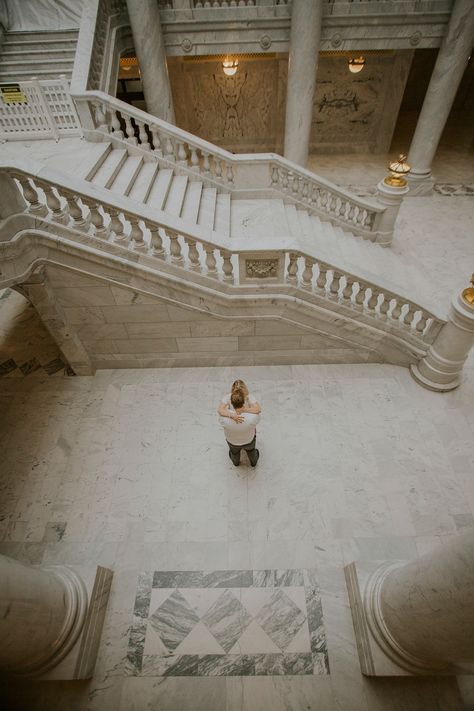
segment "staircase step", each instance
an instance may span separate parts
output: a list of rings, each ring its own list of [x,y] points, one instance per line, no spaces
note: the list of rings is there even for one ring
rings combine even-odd
[[[217,195],[217,188],[203,188],[198,220],[198,224],[203,227],[213,230]]]
[[[222,193],[217,195],[214,225],[214,230],[219,234],[228,237],[230,233],[230,220],[231,204],[230,206],[231,199],[229,193]]]
[[[196,225],[198,217],[203,185],[201,181],[193,181],[188,183],[188,184],[181,214],[182,219]]]
[[[180,216],[188,180],[187,176],[175,176],[170,187],[165,205],[164,210],[171,215],[178,217]]]
[[[119,171],[110,187],[110,189],[117,193],[127,196],[132,188],[143,163],[143,156],[128,156]]]
[[[97,172],[102,164],[103,164],[112,150],[112,146],[110,142],[96,143],[97,150],[92,151],[89,159],[84,162],[80,171],[79,176],[85,180],[90,181]]]
[[[72,29],[70,30],[31,31],[12,31],[8,32],[4,35],[3,46],[13,43],[29,44],[33,43],[42,42],[52,43],[64,41],[77,41],[79,30],[77,29]]]
[[[129,197],[137,201],[137,202],[146,203],[159,167],[158,162],[153,161],[143,163],[134,183],[129,193]]]
[[[162,210],[168,194],[173,176],[173,171],[170,169],[160,169],[154,181],[148,196],[146,203],[151,207],[158,210]]]
[[[106,159],[94,175],[91,182],[98,186],[107,188],[111,185],[127,158],[128,154],[126,149],[113,149],[108,155]]]
[[[30,49],[21,48],[6,50],[2,50],[1,55],[2,63],[18,60],[26,61],[29,59],[36,61],[53,59],[58,58],[69,58],[74,60],[76,47],[73,43],[70,48],[50,48],[46,50],[44,49]]]
[[[2,60],[2,72],[4,73],[9,70],[15,71],[24,67],[36,67],[38,62],[38,58],[31,58],[27,57],[20,59],[4,59],[4,55],[3,52],[1,56]],[[62,58],[58,58],[54,57],[50,58],[48,52],[48,56],[41,58],[41,67],[44,68],[47,64],[53,67],[60,65],[57,70],[60,71],[64,66],[73,65],[74,61],[74,57]]]

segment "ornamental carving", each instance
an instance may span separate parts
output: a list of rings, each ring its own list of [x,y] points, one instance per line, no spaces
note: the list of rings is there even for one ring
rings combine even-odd
[[[269,278],[276,278],[278,274],[278,269],[279,259],[245,259],[246,269],[246,278],[256,278],[260,279]]]

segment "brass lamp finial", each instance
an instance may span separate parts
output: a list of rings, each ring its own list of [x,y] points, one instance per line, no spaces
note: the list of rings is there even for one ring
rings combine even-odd
[[[471,279],[471,286],[464,289],[462,293],[462,297],[465,302],[471,307],[474,308],[474,274],[472,274]]]
[[[400,154],[398,160],[391,162],[388,167],[390,172],[388,176],[384,179],[384,183],[393,187],[405,187],[407,183],[404,176],[408,174],[411,168],[406,162],[407,155]]]

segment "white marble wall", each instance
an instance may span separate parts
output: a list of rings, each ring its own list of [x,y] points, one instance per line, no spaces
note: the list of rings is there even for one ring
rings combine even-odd
[[[287,78],[287,55],[274,55],[274,58],[256,59],[242,59],[237,75],[225,78],[219,62],[174,58],[167,58],[178,126],[235,152],[256,151],[271,151],[282,152]],[[367,64],[358,75],[349,73],[346,56],[321,56],[319,62],[310,143],[311,150],[318,152],[382,152],[389,149],[413,54],[411,50],[393,53],[367,55]]]

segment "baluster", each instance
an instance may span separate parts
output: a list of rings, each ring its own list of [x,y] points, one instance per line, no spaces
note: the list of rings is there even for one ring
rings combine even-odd
[[[283,190],[286,191],[288,190],[289,184],[290,175],[289,171],[283,170],[282,180],[281,181]]]
[[[325,291],[326,290],[327,268],[319,263],[319,272],[316,284],[318,288]]]
[[[330,292],[334,297],[338,297],[340,286],[340,280],[342,276],[342,273],[335,270],[334,269],[332,279],[330,283]]]
[[[171,260],[176,263],[182,263],[183,259],[182,251],[181,246],[178,239],[178,233],[169,229],[167,232],[170,240],[170,248]]]
[[[391,318],[395,320],[399,320],[402,310],[402,308],[398,300],[399,299],[395,299],[395,303],[394,307],[391,312]]]
[[[313,269],[315,262],[312,258],[306,256],[304,261],[305,265],[301,280],[301,286],[307,289],[311,289],[312,285]]]
[[[166,136],[165,141],[164,150],[165,148],[165,158],[169,160],[170,161],[174,162],[175,158],[173,146],[172,142],[169,136]]]
[[[364,304],[366,296],[366,287],[360,282],[358,282],[359,286],[359,289],[356,295],[355,300],[356,304],[359,306],[364,307]]]
[[[387,316],[388,311],[390,307],[391,299],[392,298],[384,294],[383,297],[382,301],[379,307],[380,314],[385,317]]]
[[[304,201],[308,201],[308,182],[306,181],[304,181],[301,193],[302,198]]]
[[[124,232],[125,228],[124,224],[120,218],[119,210],[112,208],[108,210],[111,220],[109,226],[110,230],[113,232],[115,241],[120,242],[128,239]]]
[[[126,115],[124,117],[125,125],[125,129],[127,137],[125,140],[129,143],[135,145],[137,144],[137,140],[135,136],[135,132],[130,116]]]
[[[214,163],[214,169],[215,179],[220,180],[222,176],[222,168],[220,160],[216,157],[215,156],[213,157]]]
[[[403,319],[403,323],[409,328],[411,328],[412,324],[415,314],[416,309],[412,306],[410,305]]]
[[[224,275],[224,280],[229,281],[233,281],[233,268],[231,260],[231,253],[225,250],[220,249],[220,252],[223,259],[223,265],[222,267]]]
[[[201,267],[199,253],[196,246],[196,241],[190,239],[187,241],[188,245],[188,256],[190,264],[190,269],[194,271],[201,271]]]
[[[214,248],[209,245],[203,245],[206,253],[206,263],[208,275],[209,274],[215,275],[217,271],[216,266],[216,260],[214,256]]]
[[[272,166],[271,177],[271,185],[274,189],[278,185],[279,179],[279,174],[278,169],[276,166]]]
[[[161,147],[161,143],[158,128],[152,124],[151,128],[153,147],[153,152],[157,155],[161,157],[162,157],[163,153]]]
[[[83,216],[82,208],[78,203],[79,199],[77,195],[66,193],[65,196],[67,204],[67,209],[72,220],[73,226],[79,226],[87,224],[87,220]]]
[[[191,158],[190,156],[191,169],[196,172],[199,172],[199,158],[197,153],[197,149],[193,146],[191,149]]]
[[[143,150],[149,151],[151,149],[145,124],[145,123],[141,121],[138,123],[139,131],[139,142]]]
[[[293,195],[297,195],[299,190],[299,180],[300,180],[298,176],[294,175],[293,177],[292,184],[292,191]]]
[[[133,240],[133,249],[136,251],[143,251],[147,250],[147,245],[144,240],[143,230],[139,223],[139,218],[134,215],[127,214],[126,217],[131,225],[130,239]]]
[[[103,132],[108,132],[106,113],[103,105],[99,102],[94,102],[94,116],[96,127],[100,130],[105,131]]]
[[[104,239],[106,239],[108,235],[108,229],[105,224],[104,216],[102,214],[99,210],[99,204],[92,200],[88,198],[82,198],[83,202],[88,206],[90,213],[90,221],[94,227],[96,235]]]
[[[356,225],[359,226],[363,226],[364,220],[367,213],[364,209],[359,207],[359,211],[357,215],[356,221]]]
[[[226,174],[227,181],[231,186],[234,182],[234,175],[233,168],[231,164],[227,164],[227,167]]]
[[[347,216],[347,220],[350,222],[354,223],[355,211],[355,205],[351,203],[350,206],[350,208]]]
[[[376,291],[374,287],[372,287],[371,290],[371,295],[367,303],[368,310],[375,311],[378,301],[379,294]]]
[[[346,284],[342,292],[342,296],[344,300],[350,301],[352,300],[353,288],[354,280],[350,277],[346,276]]]
[[[151,235],[151,240],[152,254],[158,257],[163,258],[165,254],[165,250],[164,248],[162,239],[159,233],[160,228],[156,225],[152,225],[149,227]]]
[[[332,196],[329,203],[329,212],[333,214],[337,213],[336,212],[337,202],[337,196]]]
[[[327,191],[325,190],[320,190],[320,206],[323,210],[328,211],[328,198],[329,196]]]
[[[289,253],[289,261],[287,271],[287,281],[293,284],[296,284],[297,278],[298,265],[297,263],[298,255],[294,253]]]
[[[116,111],[113,108],[111,111],[111,122],[112,132],[114,136],[120,139],[124,139],[124,134],[121,128],[121,124]]]
[[[178,153],[177,151],[178,159],[178,164],[186,166],[187,164],[187,156],[183,141],[177,141]]]
[[[211,171],[209,157],[209,153],[207,152],[202,151],[203,161],[203,172],[204,176],[209,176],[211,175]]]
[[[46,203],[48,208],[51,212],[54,219],[63,222],[68,220],[59,198],[51,185],[44,185],[43,188],[46,198]]]
[[[316,206],[319,206],[320,202],[321,194],[320,196],[321,191],[317,185],[313,185],[311,192],[311,196],[310,199],[311,203],[316,204]]]
[[[39,215],[46,215],[48,211],[46,205],[40,202],[39,195],[37,190],[26,176],[22,175],[12,175],[20,182],[24,197],[28,204],[28,211],[37,213]]]
[[[419,320],[417,321],[416,326],[416,331],[421,334],[422,334],[426,326],[428,319],[427,315],[424,314],[424,312],[421,312],[421,316]]]

